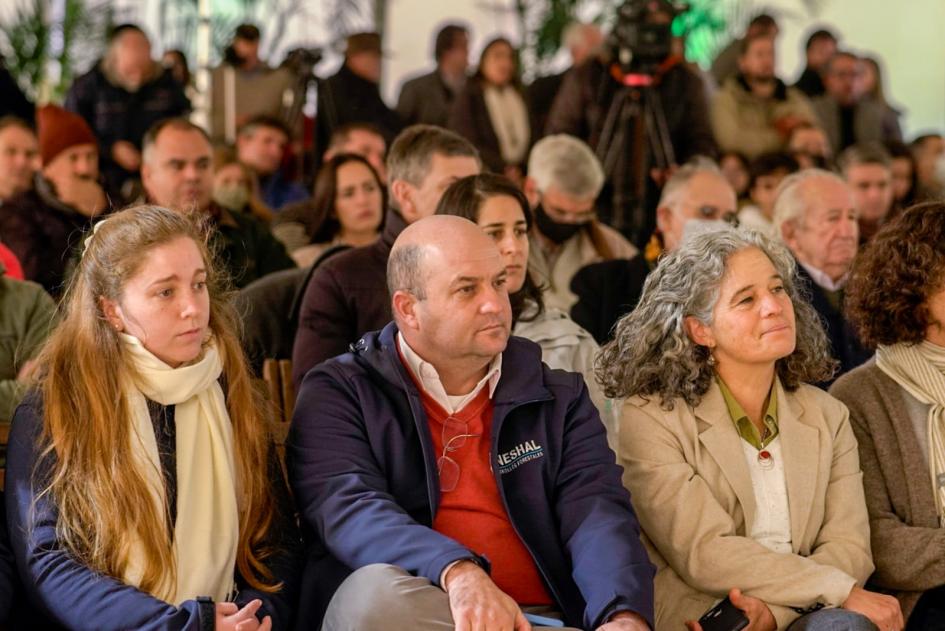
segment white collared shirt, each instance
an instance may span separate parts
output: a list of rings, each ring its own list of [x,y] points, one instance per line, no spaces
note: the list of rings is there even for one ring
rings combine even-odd
[[[774,552],[788,554],[793,553],[790,517],[790,509],[786,486],[786,478],[779,435],[764,448],[771,456],[768,467],[763,467],[758,457],[759,451],[745,440],[740,440],[750,473],[756,506],[756,514],[748,536]]]
[[[843,276],[837,281],[833,281],[826,273],[816,268],[799,261],[797,262],[808,272],[815,284],[824,289],[835,292],[843,289],[849,277],[849,272]]]
[[[488,384],[490,400],[493,395],[501,376],[502,353],[498,354],[490,364],[486,374],[476,385],[472,391],[463,395],[448,395],[434,366],[422,358],[407,344],[402,335],[398,331],[397,338],[398,348],[405,359],[408,367],[412,374],[420,383],[424,391],[430,396],[449,414],[454,414],[461,410],[481,392],[482,388]]]

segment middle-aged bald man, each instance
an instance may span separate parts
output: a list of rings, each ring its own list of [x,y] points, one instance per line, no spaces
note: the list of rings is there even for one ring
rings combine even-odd
[[[546,368],[538,345],[510,336],[511,316],[504,265],[495,244],[473,223],[454,216],[432,216],[407,226],[393,245],[387,270],[394,322],[356,342],[350,351],[311,370],[302,382],[289,441],[288,459],[291,481],[310,543],[309,576],[300,621],[312,629],[324,615],[324,630],[385,628],[389,630],[478,629],[517,631],[531,628],[526,618],[537,613],[582,629],[645,631],[653,621],[653,568],[639,539],[639,527],[601,423],[580,375]]]

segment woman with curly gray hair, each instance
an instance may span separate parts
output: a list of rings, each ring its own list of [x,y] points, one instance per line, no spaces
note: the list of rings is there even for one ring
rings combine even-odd
[[[657,572],[656,583],[656,631],[681,629],[725,596],[750,619],[750,630],[901,630],[904,622],[894,598],[861,589],[873,570],[866,510],[856,445],[845,406],[807,382],[824,380],[836,365],[828,354],[828,343],[815,311],[798,292],[795,261],[783,246],[757,233],[727,230],[694,236],[665,258],[647,280],[638,307],[618,323],[614,340],[600,352],[597,374],[609,397],[627,397],[620,424],[618,454]]]

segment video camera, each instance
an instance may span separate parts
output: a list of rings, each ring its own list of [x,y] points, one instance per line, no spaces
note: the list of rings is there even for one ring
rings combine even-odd
[[[281,66],[288,68],[294,72],[297,76],[307,76],[311,74],[314,68],[323,59],[323,52],[321,48],[316,47],[310,48],[302,47],[298,47],[287,52]]]
[[[620,72],[625,75],[653,75],[659,66],[671,53],[672,32],[671,27],[674,18],[688,10],[688,5],[662,0],[627,0],[617,8],[616,20],[608,41],[608,45],[613,62],[619,65]]]

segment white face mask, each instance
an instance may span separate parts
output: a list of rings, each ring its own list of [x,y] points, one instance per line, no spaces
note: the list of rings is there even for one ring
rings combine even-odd
[[[712,232],[727,230],[732,229],[732,225],[720,219],[709,220],[707,219],[694,219],[687,220],[684,226],[680,243],[684,243],[688,240],[696,236]]]
[[[934,173],[934,178],[939,185],[945,187],[945,153],[941,153],[936,160],[935,164]]]
[[[218,204],[223,207],[236,212],[242,211],[249,201],[250,196],[248,190],[244,187],[240,185],[234,186],[218,186],[213,189],[213,200]]]

